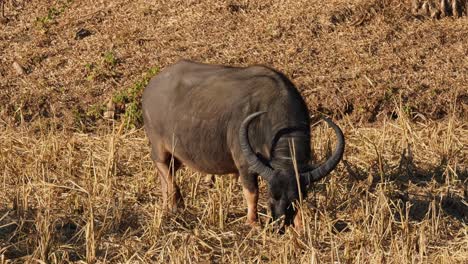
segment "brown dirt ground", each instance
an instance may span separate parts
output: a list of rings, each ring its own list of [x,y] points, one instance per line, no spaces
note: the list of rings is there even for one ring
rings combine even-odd
[[[29,1],[15,8],[7,4],[6,13],[8,21],[1,24],[0,43],[1,58],[0,75],[2,118],[9,124],[19,124],[17,113],[20,108],[26,122],[33,122],[41,117],[60,119],[65,128],[72,128],[78,116],[70,113],[87,112],[93,104],[104,104],[113,93],[131,87],[149,67],[163,68],[181,58],[191,59],[203,62],[237,65],[266,64],[285,72],[301,90],[313,112],[323,112],[339,118],[346,114],[356,123],[367,123],[382,120],[383,116],[395,116],[393,106],[400,98],[406,109],[416,119],[444,119],[454,106],[459,117],[465,117],[467,109],[468,57],[468,25],[466,17],[459,19],[448,18],[439,20],[422,19],[411,15],[411,5],[403,1],[356,1],[352,3],[337,0],[314,4],[307,1],[260,2],[234,1],[163,1],[158,4],[142,1],[46,1]],[[19,76],[11,66],[15,60],[26,69],[26,74]],[[74,38],[80,29],[88,29],[93,34],[82,39]],[[103,61],[106,53],[115,55],[115,63],[109,66]]]

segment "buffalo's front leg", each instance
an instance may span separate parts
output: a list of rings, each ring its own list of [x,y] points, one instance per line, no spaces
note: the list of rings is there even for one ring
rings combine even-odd
[[[243,188],[243,193],[246,200],[248,209],[247,212],[247,217],[246,224],[252,226],[258,226],[258,216],[257,207],[259,195],[258,184],[258,180],[256,175],[251,174],[245,176],[241,175],[242,186]]]
[[[246,224],[249,225],[253,226],[258,225],[258,214],[257,210],[258,196],[258,189],[254,190],[250,190],[247,188],[243,187],[243,193],[245,198],[247,202],[248,210],[247,215],[247,219]]]
[[[171,172],[167,163],[165,162],[155,162],[156,167],[159,173],[160,180],[162,193],[163,197],[163,208],[175,213],[178,209],[183,208],[184,204],[179,188],[176,183],[174,177],[175,172],[177,168],[175,167],[173,173]]]

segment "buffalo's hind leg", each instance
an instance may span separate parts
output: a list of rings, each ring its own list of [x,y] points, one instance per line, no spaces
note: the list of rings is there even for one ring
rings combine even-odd
[[[152,152],[152,158],[159,174],[159,177],[161,185],[161,190],[163,198],[163,209],[175,213],[180,209],[184,207],[183,199],[179,188],[176,183],[175,178],[176,171],[177,171],[181,164],[181,162],[170,155],[172,154],[162,151],[158,152],[153,149]]]

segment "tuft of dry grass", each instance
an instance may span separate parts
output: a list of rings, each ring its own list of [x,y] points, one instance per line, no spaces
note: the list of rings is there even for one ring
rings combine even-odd
[[[468,263],[467,121],[467,17],[430,20],[411,15],[411,1],[393,0],[325,1],[158,1],[34,1],[5,1],[5,18],[0,21],[0,243],[0,263],[105,263],[406,263]],[[289,228],[284,235],[274,233],[266,223],[268,217],[265,182],[261,182],[260,213],[262,229],[250,229],[244,225],[246,210],[240,185],[226,176],[218,176],[213,186],[205,183],[202,175],[185,168],[179,171],[176,178],[185,199],[186,209],[175,215],[167,215],[161,209],[160,187],[150,158],[147,140],[141,128],[131,128],[125,120],[103,119],[107,103],[127,91],[132,91],[148,77],[148,69],[162,69],[181,57],[205,62],[238,65],[263,63],[281,70],[296,83],[313,114],[319,112],[331,115],[344,132],[347,144],[343,162],[330,176],[318,183],[302,204],[305,233],[302,237]],[[334,148],[333,132],[320,122],[312,131],[312,146],[318,163]],[[128,102],[111,108],[117,114]],[[16,63],[23,71],[14,70]]]
[[[464,15],[468,15],[468,0],[448,0],[434,1],[422,0],[424,1],[416,0],[412,0],[412,12],[417,15],[425,16],[430,17],[434,19],[438,19],[449,16],[460,17]]]

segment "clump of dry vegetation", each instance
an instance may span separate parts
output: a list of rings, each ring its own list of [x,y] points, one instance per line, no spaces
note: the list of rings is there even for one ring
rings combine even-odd
[[[433,18],[437,19],[450,16],[459,17],[464,15],[468,15],[468,0],[443,0],[437,1],[429,0],[413,0],[413,5],[412,10],[414,14],[425,16],[429,16]]]
[[[225,263],[466,263],[468,259],[467,123],[468,31],[467,16],[446,16],[436,20],[426,19],[412,13],[412,1],[390,0],[331,1],[312,3],[308,1],[78,1],[66,0],[45,2],[34,1],[5,1],[5,17],[0,22],[0,252],[0,263],[46,262]],[[321,112],[332,116],[344,131],[347,142],[344,160],[333,174],[317,184],[303,205],[306,222],[305,234],[301,237],[289,228],[283,236],[273,232],[267,224],[266,189],[262,181],[260,205],[262,229],[251,229],[244,225],[246,209],[239,184],[219,175],[213,187],[203,183],[204,175],[183,168],[176,175],[188,208],[175,215],[165,215],[161,210],[160,189],[149,154],[148,144],[138,119],[138,102],[141,91],[150,76],[180,58],[231,65],[268,64],[286,73],[300,89],[313,114]],[[321,124],[312,129],[313,148],[318,162],[333,148],[333,133]]]

